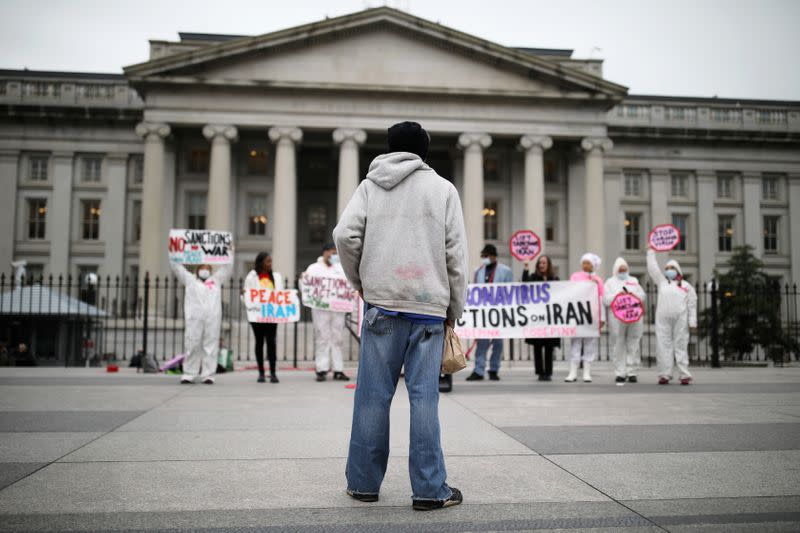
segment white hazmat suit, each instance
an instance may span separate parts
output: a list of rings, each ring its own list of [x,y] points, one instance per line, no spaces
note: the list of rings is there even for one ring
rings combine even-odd
[[[640,364],[640,340],[643,334],[643,318],[636,322],[627,324],[616,318],[612,312],[608,312],[608,327],[610,333],[614,366],[616,377],[621,378],[636,377]],[[627,273],[628,264],[622,257],[618,257],[614,263],[611,277],[604,283],[604,306],[609,307],[618,294],[627,292],[637,297],[644,303],[646,299],[646,295],[637,278]],[[620,270],[623,265],[626,269],[626,273],[621,275]]]
[[[647,253],[647,265],[649,275],[658,288],[658,295],[655,324],[657,344],[657,362],[659,377],[668,380],[672,379],[673,367],[677,365],[682,380],[692,378],[689,370],[688,345],[690,333],[689,328],[697,327],[697,296],[694,287],[683,279],[669,280],[664,274],[657,263],[654,250],[650,249]],[[682,278],[682,273],[679,263],[671,259],[666,266],[673,266]]]
[[[326,373],[331,370],[335,372],[344,372],[342,346],[345,329],[345,313],[336,312],[319,309],[312,309],[312,317],[315,336],[315,357],[316,373]],[[318,261],[308,266],[305,273],[312,276],[345,277],[344,272],[339,263],[327,265],[323,258],[319,256]]]
[[[576,382],[579,365],[583,362],[583,382],[591,382],[591,365],[597,358],[599,351],[599,337],[590,337],[586,338],[572,338],[570,346],[570,370],[565,382]],[[592,281],[597,284],[598,298],[598,304],[600,315],[600,328],[605,320],[605,307],[602,301],[604,288],[603,281],[596,273],[601,263],[601,258],[595,254],[588,252],[581,257],[581,263],[587,261],[592,264],[593,271],[588,273],[581,270],[574,273],[570,276],[570,281]]]
[[[213,379],[217,367],[222,309],[221,302],[221,287],[231,276],[233,264],[220,265],[208,279],[202,280],[190,272],[181,264],[170,263],[171,268],[180,282],[185,286],[184,309],[185,328],[184,341],[184,350],[186,356],[183,362],[183,381],[193,380],[199,376],[202,380]]]

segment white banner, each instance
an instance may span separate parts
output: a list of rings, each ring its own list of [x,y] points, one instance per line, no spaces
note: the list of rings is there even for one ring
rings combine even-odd
[[[359,298],[357,293],[348,282],[344,275],[339,276],[331,275],[315,275],[304,273],[300,280],[300,288],[303,305],[310,308],[343,313],[350,313],[356,310],[356,303]]]
[[[197,265],[203,264],[210,265],[228,264],[233,261],[232,246],[232,236],[230,232],[206,230],[171,229],[169,235],[168,246],[169,262],[174,263]]]
[[[549,338],[572,337],[599,337],[600,305],[597,285],[593,282],[554,281],[556,282],[472,284],[468,285],[466,308],[454,331],[462,338]]]
[[[244,290],[244,296],[247,312],[248,321],[262,323],[278,323],[297,322],[300,318],[300,303],[297,290],[255,289]]]

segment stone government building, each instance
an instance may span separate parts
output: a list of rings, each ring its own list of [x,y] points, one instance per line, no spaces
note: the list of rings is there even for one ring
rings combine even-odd
[[[707,279],[726,262],[734,245],[752,244],[771,272],[787,280],[800,280],[800,102],[630,95],[625,87],[602,78],[602,60],[573,58],[571,50],[504,47],[391,8],[382,7],[255,37],[182,33],[178,42],[150,41],[150,60],[124,68],[124,75],[0,70],[0,177],[4,189],[0,202],[0,263],[7,269],[11,260],[28,260],[28,274],[127,275],[166,273],[166,234],[171,226],[233,230],[237,245],[237,274],[245,274],[258,250],[272,250],[277,271],[296,273],[313,261],[372,158],[383,151],[386,127],[402,119],[419,120],[432,134],[430,165],[457,185],[463,202],[473,268],[483,241],[496,243],[508,262],[507,241],[513,231],[527,226],[546,239],[545,247],[563,277],[573,270],[587,248],[604,256],[606,276],[616,255],[626,256],[635,274],[643,274],[647,232],[654,223],[673,222],[686,237],[674,255],[693,279]]]

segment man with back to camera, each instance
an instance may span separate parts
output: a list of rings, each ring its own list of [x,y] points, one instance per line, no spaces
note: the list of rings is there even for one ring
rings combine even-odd
[[[449,486],[441,447],[438,411],[438,381],[443,353],[445,320],[451,325],[463,313],[466,293],[467,245],[460,199],[454,186],[439,175],[424,162],[428,154],[429,135],[417,122],[402,122],[388,129],[388,152],[373,159],[367,175],[354,193],[333,233],[342,266],[351,285],[362,294],[366,307],[362,330],[351,436],[346,470],[347,494],[362,502],[377,502],[389,455],[389,416],[391,403],[403,367],[410,404],[410,439],[409,472],[411,480],[413,509],[432,510],[461,504],[462,492]]]

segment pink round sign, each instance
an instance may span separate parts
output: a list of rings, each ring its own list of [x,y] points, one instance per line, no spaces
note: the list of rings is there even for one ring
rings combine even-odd
[[[511,255],[520,261],[530,261],[536,258],[542,250],[541,241],[538,236],[532,230],[519,230],[512,235],[509,243],[509,247]]]
[[[648,236],[648,244],[654,251],[663,252],[671,250],[678,246],[681,240],[680,230],[675,226],[671,224],[663,224],[654,227],[650,232]]]
[[[645,312],[643,303],[636,295],[626,292],[621,292],[615,296],[611,304],[610,308],[614,316],[622,322],[628,324],[637,322],[641,319]]]

